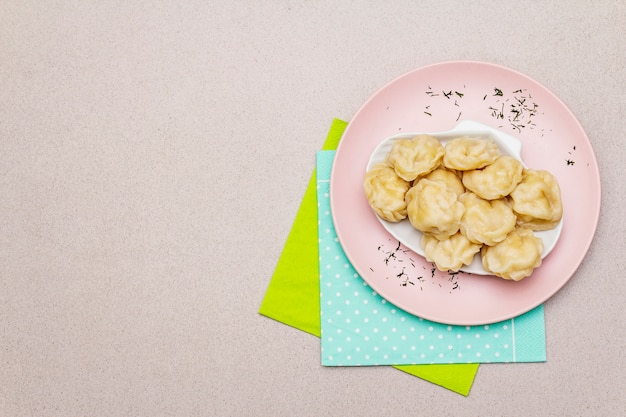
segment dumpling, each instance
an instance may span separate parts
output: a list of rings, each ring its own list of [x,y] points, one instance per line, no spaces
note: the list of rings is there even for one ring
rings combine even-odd
[[[510,156],[501,156],[492,163],[483,168],[464,172],[462,180],[464,186],[469,190],[473,192],[483,199],[492,200],[499,199],[508,195],[517,185],[521,180],[524,167],[520,161]]]
[[[406,193],[407,209],[407,214],[410,222],[416,229],[434,236],[438,239],[443,240],[458,232],[461,218],[464,212],[464,208],[463,204],[459,202],[456,193],[448,188],[444,182],[422,179]]]
[[[516,217],[511,208],[504,200],[487,200],[483,199],[471,192],[466,192],[458,199],[463,204],[465,209],[460,224],[460,230],[471,242],[492,246],[504,240],[509,233],[516,227]]]
[[[374,212],[383,219],[390,222],[398,222],[407,217],[407,208],[405,200],[405,195],[410,186],[410,183],[402,179],[396,174],[395,170],[384,163],[380,163],[372,167],[365,175],[363,185],[366,197]]]
[[[482,245],[471,242],[469,239],[460,233],[456,233],[445,240],[440,240],[433,236],[426,234],[422,235],[421,246],[424,251],[426,260],[430,262],[434,262],[437,268],[442,271],[459,271],[463,265],[468,265],[472,263],[475,254],[479,252]]]
[[[420,175],[423,175],[435,169],[440,163],[445,151],[443,146],[438,140],[431,136],[427,135],[419,135],[411,139],[399,139],[393,142],[391,149],[386,157],[386,162],[394,168],[398,176],[407,181],[412,181]]]
[[[518,225],[527,227],[534,230],[548,230],[554,228],[558,224],[562,217],[563,211],[559,184],[553,175],[547,171],[541,170],[524,169],[522,180],[510,194],[513,211],[517,214],[518,220]]]
[[[541,254],[543,250],[543,242],[540,238],[536,237],[531,229],[525,228],[518,228],[513,231],[501,242],[494,246],[483,246],[481,250],[482,262],[484,268],[495,275],[504,279],[518,281],[532,274],[533,270],[541,265],[542,261]]]
[[[426,179],[437,181],[441,181],[445,183],[449,189],[455,192],[459,196],[465,192],[465,188],[461,180],[457,174],[452,171],[448,170],[444,168],[438,168],[423,177]]]
[[[491,140],[467,137],[460,137],[451,140],[446,144],[443,160],[443,164],[446,168],[464,171],[482,168],[494,162],[501,154],[499,149],[495,142]]]

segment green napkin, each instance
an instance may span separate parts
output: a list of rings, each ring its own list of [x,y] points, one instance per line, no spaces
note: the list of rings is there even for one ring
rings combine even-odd
[[[294,222],[259,310],[260,314],[268,317],[319,337],[320,333],[320,321],[319,274],[317,234],[316,176],[313,172]],[[437,365],[419,365],[393,366],[398,369],[463,395],[468,395],[478,368],[478,364],[441,364]],[[322,150],[335,150],[348,123],[338,119],[334,119]]]

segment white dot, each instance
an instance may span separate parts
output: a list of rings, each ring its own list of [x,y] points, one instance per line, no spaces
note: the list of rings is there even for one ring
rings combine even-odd
[[[500,334],[496,333],[492,336],[494,336],[494,338],[499,338],[499,335]]]
[[[471,345],[469,344],[467,344],[466,347],[467,349],[471,349]]]
[[[447,326],[447,330],[450,331],[452,330],[452,326]]]
[[[416,346],[413,345],[409,348],[414,351],[415,349],[416,351]]]
[[[504,348],[507,349],[509,348],[509,345],[508,344],[504,344]]]
[[[433,331],[433,327],[431,325],[429,328],[428,326],[428,331]]]
[[[377,314],[378,312],[375,308],[372,312],[373,314]]]
[[[456,335],[457,339],[463,338],[462,337],[462,335],[460,334],[458,334]]]
[[[346,323],[350,323],[350,319],[348,317],[345,321]]]
[[[354,314],[357,315],[361,314],[360,313],[360,311],[358,310],[354,310]]]
[[[359,334],[360,332],[360,328],[355,328],[355,333]]]
[[[374,333],[378,333],[379,329],[378,331],[378,328],[374,328],[373,331]]]
[[[478,351],[476,354],[476,357],[480,357],[481,355],[480,351],[479,353]]]
[[[396,314],[396,310],[395,309],[391,309],[391,313],[394,314]]]
[[[383,340],[386,341],[388,340],[388,337],[387,336],[383,336]]]
[[[382,299],[381,302],[382,304],[386,304],[388,302],[384,299]]]
[[[342,348],[340,347],[338,347],[337,350],[337,352],[342,352]]]
[[[359,292],[357,291],[355,291],[354,294],[355,297],[358,297],[359,296]]]
[[[508,326],[507,325],[503,325],[502,329],[503,327],[503,330],[507,330],[508,328]]]
[[[421,358],[425,358],[426,355],[423,353],[421,354],[420,355]]]
[[[350,303],[350,300],[346,300],[345,303],[347,305],[351,304]]]
[[[391,329],[391,330],[394,334],[397,330],[395,327]]]
[[[370,359],[370,355],[365,355],[365,359],[368,360]]]
[[[480,338],[481,336],[478,332],[475,336],[476,338]]]
[[[387,322],[387,318],[385,316],[382,320],[382,322]]]
[[[438,356],[440,357],[438,358],[443,358],[444,356],[443,352],[442,354],[441,352]]]
[[[369,319],[368,318],[364,318],[363,322],[364,320],[364,323],[368,323],[369,321]]]
[[[429,348],[430,350],[434,350],[434,345],[430,345]]]
[[[490,347],[489,343],[488,345],[487,343],[485,346],[486,349],[489,349]]]
[[[496,357],[499,357],[500,355],[499,351],[498,353],[497,351],[495,354]]]
[[[443,335],[441,334],[439,334],[438,337],[438,339],[443,339]]]
[[[485,325],[484,328],[485,330],[489,330],[489,325]]]
[[[424,340],[424,335],[420,335],[419,338],[420,340]]]

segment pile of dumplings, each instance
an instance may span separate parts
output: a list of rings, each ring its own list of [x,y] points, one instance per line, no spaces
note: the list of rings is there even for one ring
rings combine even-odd
[[[559,185],[554,176],[547,171],[526,168],[519,160],[501,153],[493,140],[463,136],[452,139],[445,146],[434,137],[423,134],[409,139],[396,139],[386,156],[385,161],[374,165],[365,174],[363,186],[369,205],[379,217],[390,222],[399,222],[407,218],[411,225],[422,233],[421,246],[427,260],[443,271],[458,271],[465,265],[471,264],[475,255],[479,252],[485,270],[503,279],[518,281],[530,275],[542,262],[543,241],[533,232],[555,228],[562,218],[562,205]]]

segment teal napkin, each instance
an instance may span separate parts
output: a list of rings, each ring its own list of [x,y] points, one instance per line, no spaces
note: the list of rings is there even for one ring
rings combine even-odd
[[[357,273],[348,260],[337,238],[330,210],[330,175],[335,151],[318,151],[316,158],[319,248],[322,364],[326,366],[345,366],[430,364],[517,362],[545,362],[546,356],[544,309],[540,306],[516,318],[482,326],[453,326],[427,321],[399,309],[373,291]],[[393,250],[398,242],[391,242],[388,250]],[[391,258],[388,262],[401,262],[399,258]],[[432,283],[426,282],[420,285],[434,284],[435,276]]]

